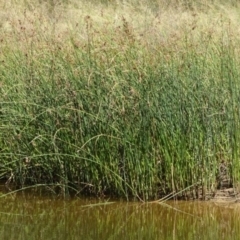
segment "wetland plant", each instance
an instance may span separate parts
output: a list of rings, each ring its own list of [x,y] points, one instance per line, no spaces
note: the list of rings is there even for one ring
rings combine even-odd
[[[61,190],[66,193],[73,188],[76,192],[98,195],[108,194],[118,196],[142,198],[146,200],[178,192],[182,195],[190,194],[195,198],[215,190],[219,184],[220,166],[227,166],[227,179],[237,188],[239,181],[239,98],[240,94],[239,69],[239,43],[238,10],[230,3],[223,8],[221,4],[211,3],[211,7],[192,3],[190,8],[185,2],[159,5],[153,0],[154,9],[143,1],[137,5],[133,2],[124,3],[114,2],[110,4],[89,2],[53,4],[51,8],[46,4],[34,4],[31,0],[3,6],[9,17],[1,19],[0,74],[0,176],[2,180],[22,186],[30,184],[54,184],[65,187]]]

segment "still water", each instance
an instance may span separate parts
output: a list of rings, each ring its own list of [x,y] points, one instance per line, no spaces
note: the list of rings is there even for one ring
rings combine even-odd
[[[155,203],[144,203],[104,200],[74,198],[74,199],[63,200],[53,196],[48,196],[36,194],[35,192],[28,191],[9,194],[5,196],[0,195],[0,239],[6,240],[17,239],[29,240],[34,239],[41,239],[45,240],[49,239],[64,240],[72,239],[117,240],[139,239],[154,240],[172,240],[199,239],[204,240],[219,239],[228,240],[240,239],[240,203],[224,203],[202,202],[168,201],[163,204]]]

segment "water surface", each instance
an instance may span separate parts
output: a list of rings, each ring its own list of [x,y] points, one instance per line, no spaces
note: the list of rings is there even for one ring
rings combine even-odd
[[[106,240],[115,239],[119,240],[142,239],[150,240],[155,239],[171,240],[194,239],[208,240],[213,239],[230,239],[240,239],[240,205],[237,203],[224,203],[202,202],[168,201],[163,204],[155,203],[142,203],[118,201],[76,198],[65,200],[52,196],[39,195],[34,192],[29,191],[10,194],[4,197],[0,197],[0,233],[1,239],[28,239],[55,239],[59,240],[74,239],[97,239]]]

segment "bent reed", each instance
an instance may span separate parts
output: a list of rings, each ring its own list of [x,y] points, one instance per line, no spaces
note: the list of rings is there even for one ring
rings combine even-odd
[[[190,195],[194,198],[205,197],[220,187],[224,179],[237,190],[240,180],[239,146],[240,142],[240,112],[239,108],[240,84],[240,43],[239,12],[236,1],[213,1],[209,4],[201,1],[159,1],[64,1],[0,1],[1,7],[0,50],[0,178],[8,184],[13,183],[21,187],[33,184],[58,184],[65,194],[74,189],[77,193],[96,195],[104,194],[128,198],[133,197],[148,200],[180,192],[180,196]]]

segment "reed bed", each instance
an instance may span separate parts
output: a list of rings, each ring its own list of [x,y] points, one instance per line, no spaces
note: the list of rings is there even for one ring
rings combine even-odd
[[[240,49],[237,2],[229,1],[223,5],[218,1],[203,4],[191,1],[170,1],[168,5],[154,0],[151,5],[141,0],[139,4],[134,2],[106,1],[99,3],[92,1],[65,1],[29,1],[8,2],[0,1],[4,9],[1,13],[0,46],[0,165],[0,178],[8,184],[14,183],[21,187],[31,184],[55,184],[59,186],[62,193],[67,195],[72,189],[79,193],[133,197],[146,200],[178,192],[184,195],[184,188],[195,198],[205,196],[207,192],[214,192],[221,184],[223,169],[231,185],[238,189],[240,166],[239,162],[240,120],[239,106],[240,86],[239,77]]]

